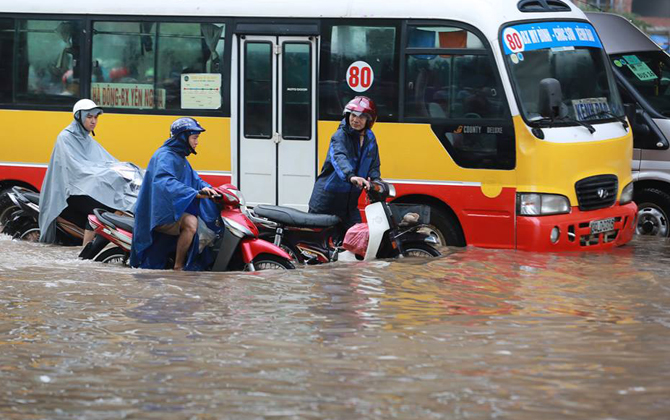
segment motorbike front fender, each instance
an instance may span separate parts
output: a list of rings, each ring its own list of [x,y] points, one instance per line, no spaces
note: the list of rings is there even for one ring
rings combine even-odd
[[[365,255],[364,260],[368,261],[376,258],[386,231],[390,230],[390,225],[384,209],[384,204],[381,202],[377,202],[367,206],[365,209],[366,217],[369,229],[369,236],[368,247]]]
[[[254,260],[259,254],[268,254],[275,255],[290,261],[292,260],[289,254],[279,247],[269,242],[262,239],[254,238],[246,239],[246,238],[241,241],[240,246],[243,262],[247,264]]]

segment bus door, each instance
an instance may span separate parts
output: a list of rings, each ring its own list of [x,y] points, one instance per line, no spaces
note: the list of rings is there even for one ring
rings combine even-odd
[[[316,138],[316,90],[317,46],[316,37],[296,36],[259,36],[241,35],[238,51],[239,73],[238,78],[239,90],[237,121],[238,127],[238,186],[245,196],[248,205],[266,204],[285,205],[306,211],[315,179],[317,167]]]

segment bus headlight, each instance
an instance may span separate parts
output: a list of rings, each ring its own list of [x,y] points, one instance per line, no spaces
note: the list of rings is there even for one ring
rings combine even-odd
[[[517,214],[524,216],[539,216],[570,213],[570,205],[569,200],[565,196],[554,194],[522,193],[517,193]]]
[[[634,188],[634,184],[632,182],[628,184],[627,184],[622,191],[620,199],[620,205],[622,205],[630,203],[633,199]]]

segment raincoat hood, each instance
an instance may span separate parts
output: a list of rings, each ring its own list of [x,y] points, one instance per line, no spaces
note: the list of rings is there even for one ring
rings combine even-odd
[[[173,151],[179,155],[185,157],[190,155],[193,151],[193,150],[188,143],[188,138],[180,138],[181,135],[177,135],[179,136],[172,137],[168,139],[164,142],[163,147],[166,147]]]

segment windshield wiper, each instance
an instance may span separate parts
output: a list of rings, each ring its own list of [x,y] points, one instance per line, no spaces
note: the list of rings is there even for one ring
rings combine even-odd
[[[558,117],[558,119],[578,124],[588,129],[591,134],[593,134],[596,130],[592,125],[583,121],[580,121],[574,118],[567,115],[562,117]]]
[[[615,119],[621,123],[625,130],[626,129],[630,126],[629,125],[623,116],[618,116],[609,111],[602,110],[595,114],[590,116],[590,118],[595,117],[601,116],[602,115],[609,116]]]
[[[564,116],[562,117],[555,117],[553,118],[545,117],[531,121],[535,123],[537,122],[542,123],[549,123],[549,127],[556,122],[568,122],[575,123],[584,127],[588,129],[592,135],[596,130],[592,125],[582,121],[580,121],[568,116]]]

